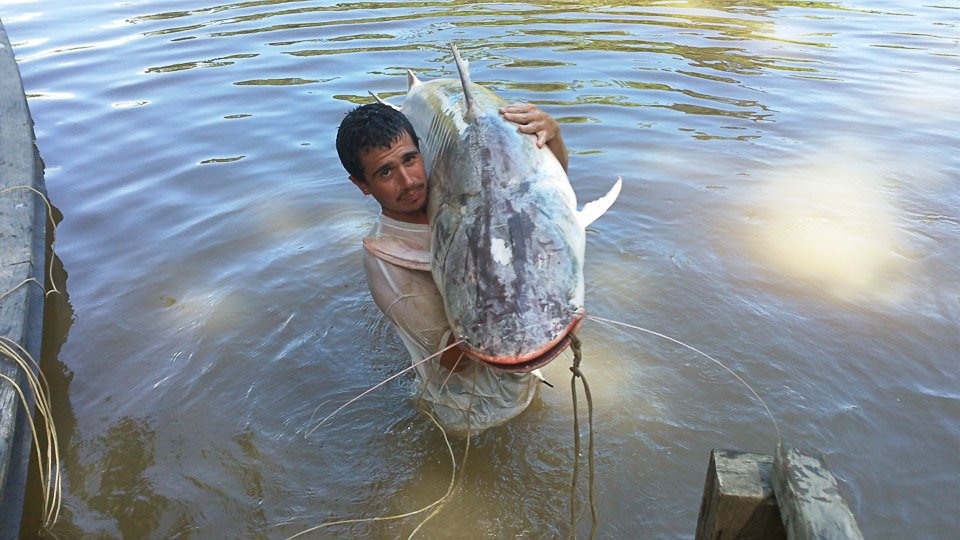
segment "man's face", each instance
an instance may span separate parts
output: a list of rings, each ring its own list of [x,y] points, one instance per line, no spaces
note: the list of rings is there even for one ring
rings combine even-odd
[[[365,178],[357,178],[351,175],[350,180],[366,195],[372,195],[380,204],[384,215],[400,221],[412,223],[426,223],[427,181],[422,155],[408,133],[404,132],[389,148],[369,148],[359,156]]]

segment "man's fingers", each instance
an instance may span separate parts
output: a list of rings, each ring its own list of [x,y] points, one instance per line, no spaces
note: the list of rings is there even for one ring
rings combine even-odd
[[[504,118],[509,121],[520,124],[525,125],[530,123],[530,118],[528,114],[524,113],[504,113]]]
[[[530,111],[534,107],[530,104],[526,103],[513,103],[499,109],[503,113],[525,113]]]
[[[518,124],[518,132],[526,134],[531,134],[536,136],[536,144],[538,148],[542,148],[551,136],[551,124],[550,117],[533,105],[528,103],[514,103],[500,108],[499,111],[503,116],[505,120]]]
[[[521,133],[535,135],[536,137],[536,144],[539,149],[543,147],[547,140],[548,133],[543,127],[537,124],[527,124],[518,126],[517,131]]]
[[[537,133],[540,129],[537,124],[533,123],[528,124],[522,124],[518,126],[518,130],[523,133],[532,134]]]
[[[536,109],[534,105],[521,103],[522,104],[510,104],[499,109],[499,112],[503,115],[506,120],[521,124],[526,124],[536,119],[534,112]]]

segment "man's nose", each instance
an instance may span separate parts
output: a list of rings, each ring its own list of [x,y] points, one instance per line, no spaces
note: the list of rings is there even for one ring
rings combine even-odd
[[[401,178],[405,187],[411,186],[415,184],[417,180],[413,174],[412,168],[408,167],[401,167],[400,170]]]

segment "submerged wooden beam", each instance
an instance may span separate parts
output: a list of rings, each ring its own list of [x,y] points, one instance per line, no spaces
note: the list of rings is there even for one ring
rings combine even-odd
[[[774,457],[770,456],[729,450],[714,449],[711,453],[696,534],[696,540],[755,539],[775,540],[786,539],[771,481]]]
[[[805,452],[780,444],[774,456],[748,453],[732,450],[712,450],[710,458],[696,533],[696,540],[756,539],[773,540],[864,540],[852,513],[840,494],[836,479],[826,468],[821,457],[813,452]]]
[[[787,537],[791,540],[823,540],[844,539],[863,540],[862,535],[854,517],[839,492],[836,479],[826,468],[821,457],[803,453],[797,449],[779,444],[774,460],[773,485]]]

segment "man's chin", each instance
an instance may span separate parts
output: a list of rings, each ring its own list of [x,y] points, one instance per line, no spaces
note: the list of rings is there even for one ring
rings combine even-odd
[[[411,197],[405,197],[398,200],[398,204],[401,205],[412,212],[421,211],[425,209],[427,200],[425,190],[421,190]]]

